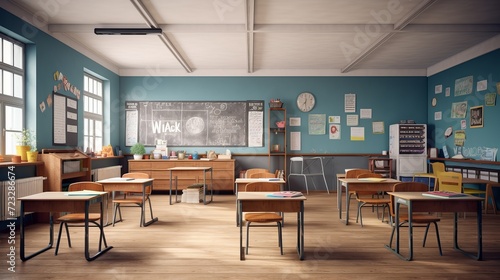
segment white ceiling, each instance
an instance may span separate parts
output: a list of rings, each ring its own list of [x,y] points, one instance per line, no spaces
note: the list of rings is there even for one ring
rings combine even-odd
[[[347,75],[414,75],[425,76],[500,46],[500,0],[208,0],[65,0],[51,1],[25,0],[19,1],[7,0],[0,3],[4,8],[28,21],[120,75],[225,76],[298,76],[325,75],[338,76]],[[94,35],[94,27],[160,27],[163,31],[163,35]]]

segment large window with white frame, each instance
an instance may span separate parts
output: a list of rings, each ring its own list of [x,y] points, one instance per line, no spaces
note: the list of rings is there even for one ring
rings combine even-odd
[[[16,154],[17,136],[21,134],[25,124],[24,116],[25,106],[25,95],[24,91],[25,79],[25,45],[1,33],[0,34],[0,125],[2,132],[0,139],[0,154]]]
[[[84,149],[92,151],[101,151],[103,143],[103,81],[95,77],[88,74],[84,74],[84,92],[83,96],[84,104]]]

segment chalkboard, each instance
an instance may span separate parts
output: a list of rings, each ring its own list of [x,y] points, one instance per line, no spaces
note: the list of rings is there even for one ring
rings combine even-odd
[[[248,146],[247,134],[248,126],[248,118],[249,106],[249,101],[177,101],[173,102],[159,101],[126,101],[125,107],[126,111],[126,145],[130,146],[138,142],[142,143],[146,146],[155,146],[159,141],[166,140],[168,146]]]

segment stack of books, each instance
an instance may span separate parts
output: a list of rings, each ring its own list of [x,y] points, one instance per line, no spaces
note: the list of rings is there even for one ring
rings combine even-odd
[[[448,191],[431,191],[427,192],[421,194],[424,196],[441,198],[452,198],[465,197],[469,195],[463,193],[459,193]]]

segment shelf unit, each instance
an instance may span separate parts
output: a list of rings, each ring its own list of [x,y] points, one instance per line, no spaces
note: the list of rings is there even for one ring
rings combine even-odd
[[[373,173],[381,174],[383,178],[391,178],[393,177],[392,170],[392,159],[390,158],[377,158],[373,157],[375,158],[370,158],[368,159],[369,163],[369,170]]]
[[[48,178],[44,182],[44,191],[66,191],[68,185],[74,182],[85,181],[91,181],[91,174],[90,157],[77,150],[68,150],[42,149],[41,159],[44,163],[44,176]]]
[[[389,155],[394,161],[393,167],[396,178],[400,180],[400,177],[411,177],[416,173],[427,173],[427,126],[424,124],[390,124],[389,139]]]
[[[286,126],[280,129],[277,125],[276,122],[284,121],[286,124],[286,109],[282,108],[270,107],[268,115],[268,123],[269,133],[268,142],[269,170],[273,172],[272,166],[275,161],[276,157],[282,157],[284,161],[278,160],[276,169],[280,169],[284,171],[284,174],[287,174],[286,165],[287,167],[287,147]]]

